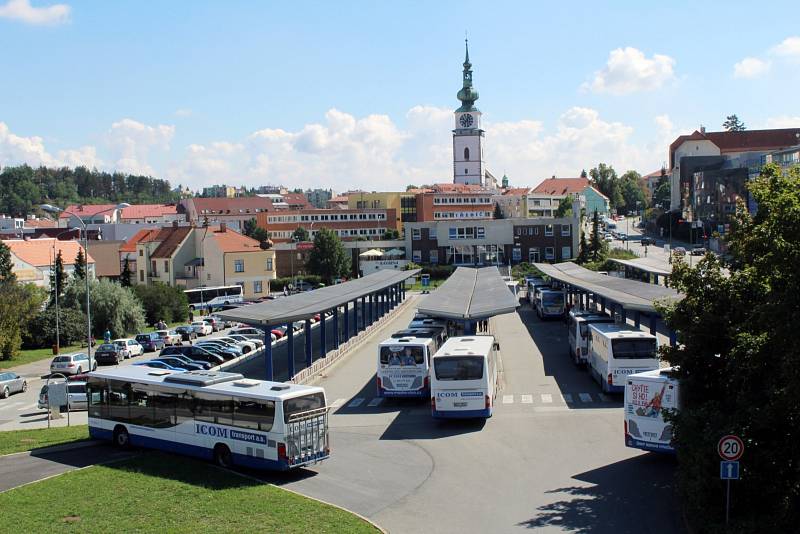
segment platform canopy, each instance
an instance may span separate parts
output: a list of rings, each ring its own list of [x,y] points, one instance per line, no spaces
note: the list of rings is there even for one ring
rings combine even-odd
[[[473,268],[459,267],[446,281],[433,292],[422,300],[418,306],[419,312],[435,317],[457,320],[478,320],[515,311],[518,305],[517,297],[509,290],[505,280],[501,276],[497,267]]]
[[[379,292],[418,274],[420,269],[401,271],[385,269],[363,277],[327,287],[222,311],[216,314],[223,319],[247,324],[264,326],[279,325],[310,318],[319,313],[329,310],[373,293]]]
[[[625,309],[650,313],[658,313],[654,304],[658,301],[677,301],[684,297],[674,289],[659,285],[646,283],[634,280],[605,275],[587,269],[571,262],[555,264],[535,263],[534,266],[551,278],[574,287],[597,295],[609,301],[618,303]]]
[[[667,276],[671,275],[671,265],[664,266],[663,263],[656,260],[651,261],[646,258],[638,258],[629,260],[609,258],[610,261],[629,267],[631,267],[645,272],[662,276]]]

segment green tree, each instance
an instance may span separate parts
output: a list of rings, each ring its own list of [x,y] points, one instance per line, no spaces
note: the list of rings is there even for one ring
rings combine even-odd
[[[620,191],[622,195],[624,204],[619,209],[626,214],[631,211],[635,212],[642,208],[646,207],[647,201],[641,175],[637,172],[633,170],[629,170],[620,177]]]
[[[732,259],[726,271],[718,258],[707,254],[693,270],[680,261],[674,263],[670,283],[686,296],[678,303],[663,310],[668,326],[678,332],[678,346],[662,348],[662,358],[678,367],[681,384],[682,409],[668,416],[674,427],[674,441],[678,455],[678,484],[687,514],[704,532],[794,532],[800,517],[800,484],[798,480],[800,425],[796,424],[800,408],[800,376],[795,348],[800,314],[800,269],[800,167],[783,174],[778,166],[770,164],[763,168],[760,177],[748,183],[749,191],[759,208],[752,217],[744,204],[740,203],[727,241]],[[737,501],[748,505],[734,508],[734,526],[723,529],[722,486],[711,474],[719,470],[715,450],[718,439],[725,434],[739,434],[746,444],[741,477],[735,487]]]
[[[573,214],[572,204],[573,200],[571,196],[566,196],[559,201],[559,204],[555,214],[556,217],[571,217]]]
[[[159,283],[148,285],[137,285],[133,287],[133,291],[142,304],[145,314],[145,319],[148,324],[156,324],[160,319],[166,322],[181,321],[188,316],[189,309],[186,294],[179,288]]]
[[[56,255],[54,268],[51,272],[50,277],[50,290],[49,305],[55,305],[57,295],[60,300],[61,299],[66,285],[67,277],[64,270],[62,254],[60,249]]]
[[[320,276],[326,283],[331,284],[334,279],[350,274],[351,263],[350,258],[337,234],[333,231],[324,227],[315,235],[313,248],[310,253],[307,265],[309,269],[312,273]]]
[[[83,252],[83,247],[79,247],[75,260],[73,272],[73,276],[75,280],[81,280],[85,278],[86,274],[86,259]]]
[[[41,308],[46,299],[46,291],[31,284],[20,284],[10,279],[0,280],[0,360],[7,360],[16,356],[21,345],[23,336],[27,334],[29,321]]]
[[[61,346],[66,346],[86,341],[86,315],[78,309],[70,308],[65,308],[59,305],[58,312],[59,335],[56,336],[56,310],[54,306],[46,308],[31,318],[27,330],[23,336],[23,345],[27,348],[51,347],[55,345],[57,337]]]
[[[502,219],[504,218],[502,210],[499,204],[495,204],[494,209],[493,218],[496,219]]]
[[[621,183],[613,166],[609,166],[601,162],[598,166],[590,170],[589,174],[591,178],[592,185],[609,198],[611,209],[621,209],[625,202],[621,189]]]
[[[300,242],[304,242],[309,241],[310,237],[308,230],[303,227],[297,227],[292,235],[293,240]]]
[[[603,249],[603,244],[601,240],[600,234],[599,215],[596,209],[593,214],[592,225],[592,230],[590,240],[589,252],[591,256],[592,261],[600,261]]]
[[[253,237],[253,233],[258,227],[256,218],[252,218],[245,221],[242,228],[242,233],[249,237]]]
[[[256,227],[253,231],[250,237],[262,243],[268,241],[270,237],[270,233],[265,229],[261,227]]]
[[[12,283],[16,283],[16,276],[13,270],[13,265],[10,248],[0,240],[0,283],[8,282]]]
[[[581,235],[579,245],[579,253],[576,262],[579,264],[583,264],[588,262],[590,257],[590,247],[587,241],[585,232],[581,231]]]
[[[93,279],[89,280],[92,327],[94,337],[101,337],[105,330],[109,329],[114,337],[120,337],[141,332],[145,326],[145,316],[141,303],[130,288],[124,288],[118,283],[104,279],[98,280]],[[64,306],[80,310],[86,314],[85,287],[84,282],[73,279],[66,289],[64,297]]]
[[[130,267],[130,263],[128,258],[126,257],[123,263],[123,267],[121,271],[120,278],[120,285],[123,287],[131,287],[132,283],[132,279],[133,273]]]
[[[728,115],[722,126],[725,130],[730,131],[742,131],[746,130],[745,124],[740,120],[736,114]]]
[[[400,234],[398,230],[394,229],[388,229],[384,232],[383,237],[383,239],[390,240],[395,240],[400,238]]]

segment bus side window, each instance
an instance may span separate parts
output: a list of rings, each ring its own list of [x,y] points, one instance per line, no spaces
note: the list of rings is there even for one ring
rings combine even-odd
[[[225,397],[218,395],[211,395],[204,393],[196,393],[195,398],[195,419],[218,424],[231,425],[233,417],[233,399],[229,397]]]

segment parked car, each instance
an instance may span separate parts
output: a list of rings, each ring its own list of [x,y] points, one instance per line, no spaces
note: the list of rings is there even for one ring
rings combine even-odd
[[[107,344],[103,344],[98,347],[95,353],[95,359],[98,364],[118,364],[125,359],[130,357],[127,350],[113,343],[109,343]]]
[[[85,353],[77,353],[73,354],[56,356],[52,361],[50,365],[50,373],[61,373],[65,375],[74,375],[89,371],[89,356]],[[96,360],[93,365],[94,369],[98,366]]]
[[[672,250],[672,254],[675,256],[684,256],[686,253],[686,249],[683,247],[678,246],[680,247],[674,247]]]
[[[243,354],[246,354],[256,349],[257,345],[253,341],[247,340],[238,340],[228,336],[222,336],[224,337],[215,338],[221,341],[233,344],[241,349]]]
[[[213,329],[211,325],[204,321],[195,321],[191,323],[191,325],[198,336],[205,336],[213,333]]]
[[[149,360],[132,364],[136,366],[141,366],[154,368],[173,371],[181,372],[185,372],[185,369],[174,367],[162,361]]]
[[[139,342],[134,339],[130,338],[123,338],[112,341],[113,343],[118,345],[128,350],[129,357],[133,357],[141,355],[144,353],[144,348]]]
[[[262,330],[251,327],[245,327],[239,327],[234,329],[229,332],[229,335],[241,335],[246,337],[250,339],[255,339],[263,341],[264,337],[264,333]],[[279,329],[274,327],[271,331],[274,337],[272,337],[272,341],[275,341],[281,337],[283,337],[275,331]]]
[[[654,238],[645,236],[641,238],[640,243],[643,246],[654,245],[656,244],[656,240]]]
[[[185,363],[200,366],[204,370],[212,369],[213,365],[211,363],[203,360],[196,360],[182,354],[171,354],[169,355],[161,355],[157,358],[154,359],[157,361],[166,361],[165,358],[174,358],[184,362]]]
[[[626,241],[628,240],[628,236],[626,233],[620,232],[618,235],[618,239],[622,241]]]
[[[160,356],[151,361],[157,362],[161,362],[165,363],[170,366],[182,369],[189,371],[200,371],[205,369],[204,365],[197,363],[188,363],[182,359],[174,356]]]
[[[611,243],[609,242],[613,242],[613,236],[607,234],[604,238],[605,241]]]
[[[39,409],[48,409],[48,404],[49,392],[54,388],[67,388],[67,401],[68,405],[62,405],[58,407],[60,411],[66,411],[68,407],[70,411],[83,410],[87,410],[87,399],[86,378],[79,380],[73,380],[71,379],[67,382],[55,382],[43,385],[40,391],[37,401],[37,405]],[[51,409],[56,406],[50,406]]]
[[[292,325],[293,328],[295,332],[299,331],[305,327],[305,322],[303,321],[295,321]]]
[[[7,398],[12,394],[27,391],[27,381],[14,372],[8,371],[4,372],[0,372],[0,398]]]
[[[234,322],[229,320],[225,320],[216,315],[209,316],[217,321],[221,323],[223,328],[229,328],[233,326],[234,326]]]
[[[217,332],[223,329],[223,325],[221,321],[217,319],[212,316],[204,317],[201,320],[205,322],[211,326],[213,332]]]
[[[261,348],[264,344],[263,339],[253,338],[249,338],[243,335],[237,334],[229,334],[227,337],[236,341],[243,341],[253,343],[256,349]]]
[[[698,256],[703,255],[706,253],[706,249],[701,245],[696,245],[692,247],[690,254],[694,256]]]
[[[197,333],[192,325],[182,325],[175,328],[175,332],[181,336],[181,341],[190,341],[197,338]]]
[[[223,356],[206,348],[195,346],[175,346],[171,347],[166,347],[161,351],[160,356],[176,355],[182,355],[196,361],[203,361],[212,365],[212,367],[217,366],[225,362],[226,360]]]
[[[205,347],[212,347],[217,348],[218,352],[230,354],[234,357],[242,356],[243,350],[239,347],[233,344],[228,343],[221,341],[217,339],[198,341],[195,345]]]
[[[170,346],[183,343],[182,336],[175,330],[159,330],[155,333],[159,335],[164,342],[165,346]]]
[[[151,332],[147,333],[140,333],[134,338],[142,345],[144,352],[152,352],[161,350],[164,346],[164,342],[160,336],[155,332]]]

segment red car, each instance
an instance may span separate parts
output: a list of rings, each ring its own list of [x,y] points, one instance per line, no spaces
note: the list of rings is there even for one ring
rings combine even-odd
[[[273,334],[276,336],[276,339],[281,339],[284,335],[284,331],[277,329],[272,329],[271,332]]]

